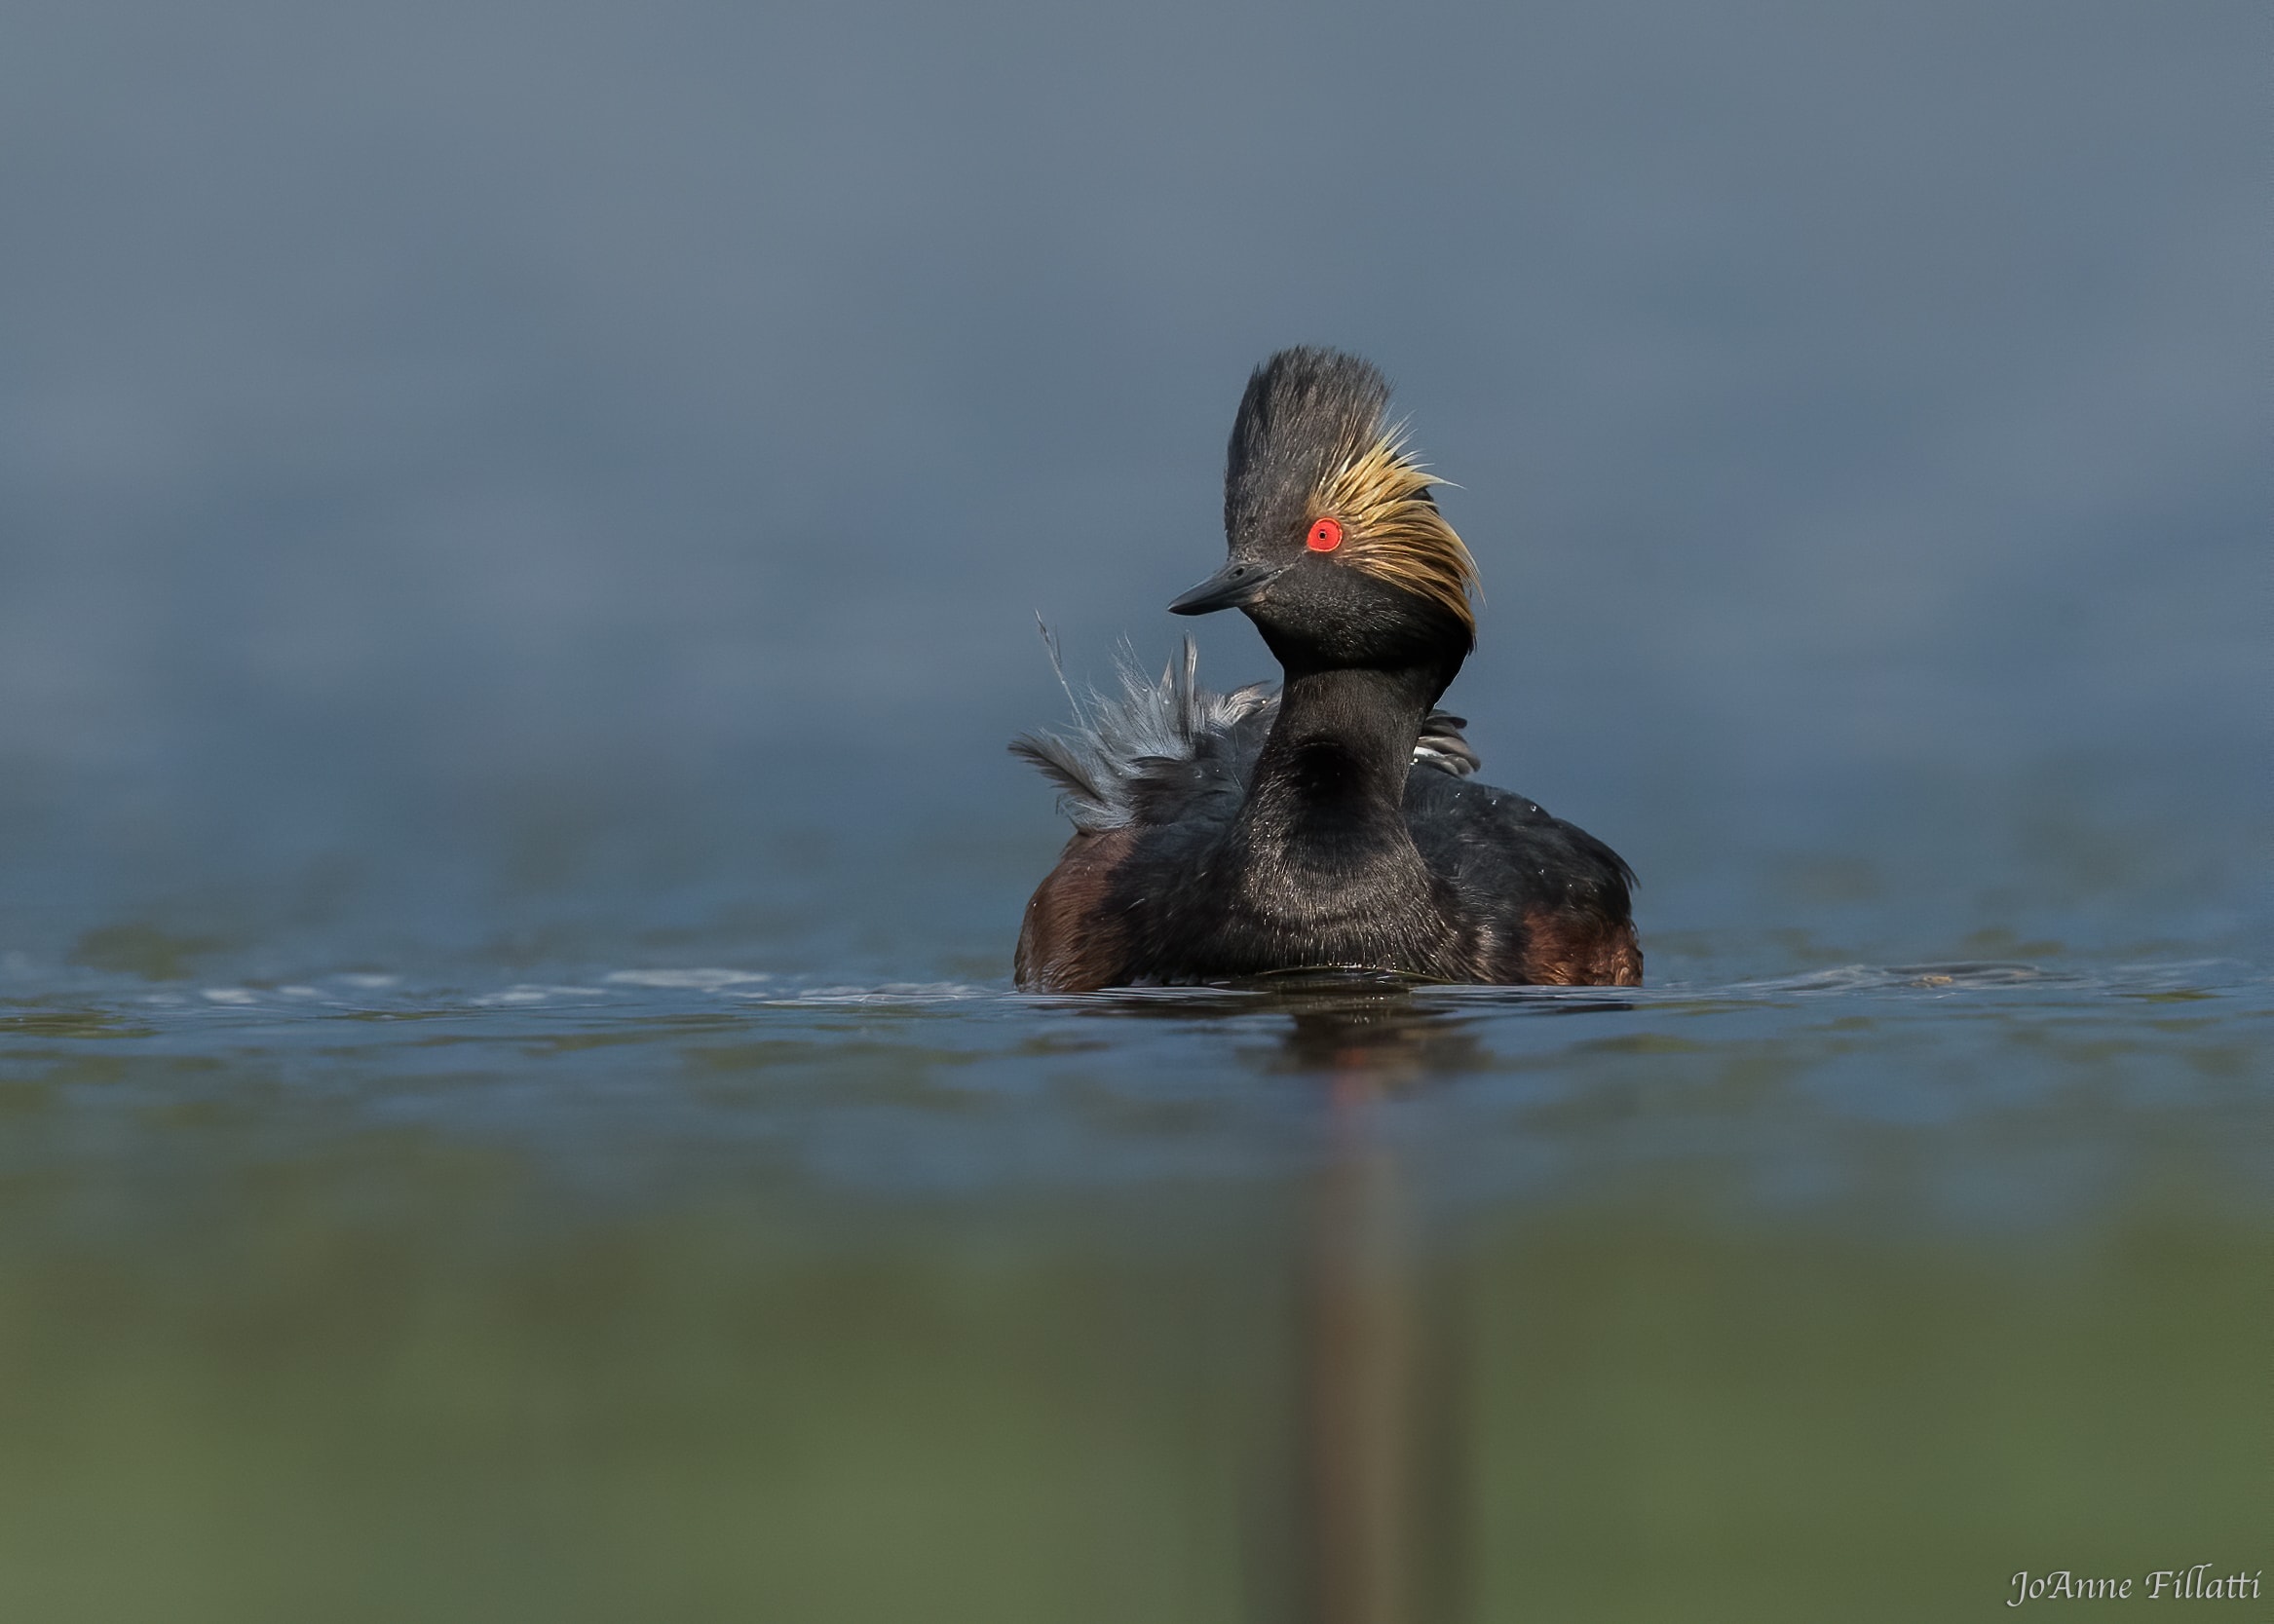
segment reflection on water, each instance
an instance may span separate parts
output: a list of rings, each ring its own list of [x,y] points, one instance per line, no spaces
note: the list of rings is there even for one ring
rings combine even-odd
[[[1404,1624],[1456,1617],[1460,1584],[1459,1525],[1463,1438],[1449,1324],[1426,1309],[1398,1151],[1378,1132],[1377,1108],[1435,1080],[1491,1068],[1494,1057],[1468,1018],[1416,1000],[1417,986],[1392,978],[1307,973],[1263,978],[1241,989],[1139,991],[1065,1001],[1070,1008],[1159,1018],[1271,1015],[1285,1021],[1278,1043],[1246,1052],[1247,1063],[1266,1076],[1296,1078],[1315,1091],[1322,1118],[1317,1157],[1297,1198],[1303,1229],[1288,1261],[1295,1280],[1289,1378],[1295,1443],[1282,1506],[1270,1508],[1285,1530],[1275,1611],[1316,1624]],[[1590,998],[1543,1005],[1557,1010],[1628,1007],[1614,1000]]]
[[[1425,1322],[1419,1308],[1396,1155],[1374,1133],[1372,1110],[1393,1091],[1421,1084],[1433,1071],[1473,1068],[1483,1056],[1476,1039],[1394,994],[1293,1014],[1286,1042],[1289,1065],[1317,1076],[1326,1094],[1328,1148],[1310,1205],[1308,1244],[1296,1346],[1303,1365],[1305,1614],[1325,1624],[1399,1624],[1421,1617],[1421,1580],[1426,1574],[1441,1595],[1455,1578],[1446,1481],[1459,1470],[1454,1460],[1422,1458],[1420,1410],[1431,1403],[1449,1407],[1456,1396],[1448,1387],[1423,1387]],[[1458,1441],[1459,1425],[1444,1424],[1438,1436]]]
[[[52,1619],[1237,1619],[1344,1621],[1529,1618],[1918,1619],[1990,1604],[2016,1566],[2245,1559],[2263,1439],[2263,1295],[2235,1289],[2274,1262],[2264,973],[2228,963],[1959,963],[1840,968],[1627,992],[1291,984],[1043,1000],[952,982],[861,986],[720,966],[561,966],[537,978],[436,985],[407,970],[183,983],[92,964],[15,977],[0,1009],[0,1615]]]

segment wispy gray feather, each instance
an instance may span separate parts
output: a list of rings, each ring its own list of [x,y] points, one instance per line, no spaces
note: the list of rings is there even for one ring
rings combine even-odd
[[[1462,734],[1467,720],[1440,710],[1432,710],[1426,718],[1415,748],[1415,764],[1433,767],[1457,776],[1466,776],[1475,773],[1481,765],[1481,759]]]
[[[1098,831],[1124,827],[1136,820],[1135,787],[1149,762],[1194,760],[1207,739],[1228,735],[1237,724],[1275,705],[1275,698],[1261,684],[1219,695],[1196,683],[1197,647],[1186,637],[1179,654],[1154,681],[1125,658],[1118,662],[1122,694],[1112,698],[1092,692],[1086,704],[1068,688],[1074,710],[1074,732],[1027,734],[1012,741],[1011,750],[1037,767],[1061,789],[1060,808],[1080,829]]]
[[[1055,642],[1045,626],[1042,635],[1075,715],[1072,732],[1024,734],[1010,743],[1011,751],[1034,765],[1060,789],[1059,808],[1079,829],[1095,832],[1126,827],[1139,820],[1139,787],[1152,765],[1224,755],[1221,746],[1240,725],[1262,718],[1252,736],[1259,741],[1278,699],[1267,684],[1254,684],[1223,695],[1200,687],[1196,680],[1197,649],[1189,636],[1156,680],[1145,675],[1127,656],[1118,662],[1122,693],[1112,698],[1092,691],[1086,704],[1066,682]],[[1414,762],[1462,777],[1474,772],[1480,761],[1461,734],[1464,720],[1437,710],[1428,716],[1415,750]]]

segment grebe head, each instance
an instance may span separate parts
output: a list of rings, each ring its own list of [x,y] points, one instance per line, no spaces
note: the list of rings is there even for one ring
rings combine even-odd
[[[1176,614],[1201,614],[1234,606],[1249,615],[1281,663],[1292,670],[1353,666],[1402,667],[1437,663],[1457,668],[1474,644],[1475,561],[1431,499],[1429,474],[1407,451],[1400,429],[1386,421],[1389,387],[1371,362],[1331,350],[1305,347],[1281,351],[1251,375],[1231,434],[1226,474],[1226,526],[1231,557],[1221,572],[1169,605]]]

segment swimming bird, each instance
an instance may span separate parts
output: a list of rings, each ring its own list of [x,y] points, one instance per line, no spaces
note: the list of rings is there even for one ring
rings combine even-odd
[[[1474,647],[1476,563],[1432,498],[1432,478],[1387,417],[1389,388],[1376,366],[1348,354],[1309,347],[1282,350],[1250,376],[1232,430],[1225,477],[1226,565],[1167,607],[1182,616],[1237,608],[1254,623],[1282,669],[1282,684],[1213,693],[1199,687],[1191,640],[1156,682],[1124,669],[1121,696],[1078,708],[1073,732],[1024,735],[1010,746],[1057,784],[1075,834],[1027,906],[1013,966],[1019,987],[1040,992],[1228,982],[1291,970],[1366,970],[1445,983],[1640,985],[1643,961],[1629,907],[1633,873],[1610,847],[1524,797],[1478,782],[1462,721],[1434,707]]]

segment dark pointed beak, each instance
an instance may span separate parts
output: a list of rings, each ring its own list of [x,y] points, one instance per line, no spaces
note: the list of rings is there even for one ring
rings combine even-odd
[[[1252,560],[1234,559],[1214,576],[1177,598],[1168,607],[1170,612],[1182,615],[1200,615],[1228,608],[1242,607],[1254,601],[1266,585],[1289,566],[1268,565]]]

